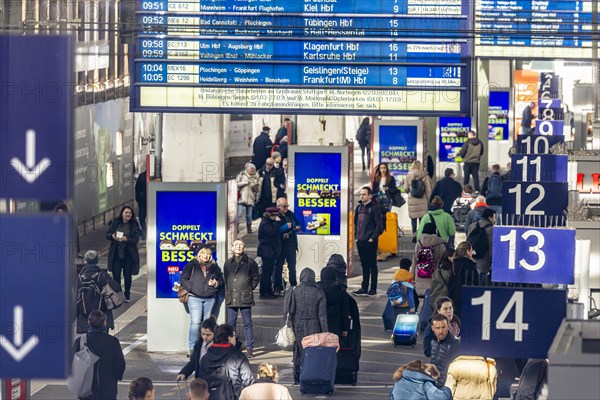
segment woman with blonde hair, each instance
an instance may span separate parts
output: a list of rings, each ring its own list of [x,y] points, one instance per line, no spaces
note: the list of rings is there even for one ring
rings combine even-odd
[[[425,364],[419,360],[414,360],[397,369],[393,376],[395,382],[389,397],[392,400],[452,400],[452,392],[446,387],[439,388],[435,385],[439,372],[435,366],[431,364]]]
[[[412,164],[410,170],[406,176],[404,184],[404,188],[408,195],[408,212],[411,219],[411,224],[413,235],[415,235],[417,231],[418,224],[421,218],[426,215],[429,207],[429,199],[431,195],[432,189],[431,181],[425,170],[421,161],[415,160]],[[416,235],[412,241],[416,243]]]
[[[292,398],[287,388],[284,386],[277,383],[279,378],[277,368],[273,365],[267,362],[264,362],[259,365],[257,377],[258,379],[254,384],[245,388],[241,393],[239,400],[262,400],[266,399],[273,400],[291,400]]]

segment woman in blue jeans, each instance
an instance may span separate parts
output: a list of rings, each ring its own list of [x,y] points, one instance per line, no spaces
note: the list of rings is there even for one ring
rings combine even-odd
[[[223,286],[223,278],[221,270],[212,257],[212,252],[208,245],[200,248],[196,257],[190,262],[186,264],[181,274],[180,283],[183,288],[189,292],[188,303],[190,318],[190,324],[188,340],[190,353],[192,352],[201,323],[211,316],[211,311],[215,302],[215,298],[219,287]]]

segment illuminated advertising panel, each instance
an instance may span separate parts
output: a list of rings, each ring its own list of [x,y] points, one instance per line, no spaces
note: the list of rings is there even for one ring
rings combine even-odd
[[[457,159],[459,151],[467,140],[467,134],[471,127],[471,118],[455,118],[441,117],[439,120],[439,162],[446,162],[461,161]]]
[[[388,168],[390,172],[396,180],[396,185],[401,185],[412,164],[417,158],[417,150],[418,134],[416,125],[381,125],[379,128],[379,161],[387,163]]]

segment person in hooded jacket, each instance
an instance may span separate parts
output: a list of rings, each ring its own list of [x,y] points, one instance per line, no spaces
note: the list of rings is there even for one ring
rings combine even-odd
[[[412,164],[404,182],[404,191],[409,194],[407,199],[409,216],[411,220],[412,233],[415,235],[419,221],[427,213],[429,205],[429,201],[432,191],[432,187],[431,180],[424,169],[421,161],[417,160],[412,163]],[[423,180],[424,192],[422,197],[413,197],[411,191],[412,183],[414,179]],[[416,243],[416,235],[412,240]]]
[[[481,157],[484,152],[484,147],[482,142],[477,138],[477,134],[474,130],[469,130],[467,135],[468,139],[459,152],[459,156],[463,159],[464,165],[463,167],[464,171],[464,184],[468,184],[470,180],[470,176],[473,176],[475,191],[480,192],[479,176],[478,174]]]
[[[477,269],[476,263],[473,259],[473,250],[471,244],[465,241],[457,246],[454,259],[452,276],[449,283],[448,295],[452,300],[454,307],[454,313],[460,317],[462,304],[462,285],[470,285],[477,286],[481,283],[479,279],[480,275]]]
[[[121,289],[120,285],[105,271],[98,266],[99,256],[95,250],[88,250],[84,256],[84,261],[85,265],[78,275],[77,284],[77,294],[81,286],[81,282],[88,280],[96,274],[98,274],[95,279],[96,284],[100,290],[107,284],[115,291],[119,292]],[[79,307],[77,307],[76,333],[85,333],[89,328],[88,318],[92,310],[85,315]],[[105,301],[100,300],[100,310],[106,315],[107,327],[109,329],[114,329],[114,320],[112,310],[107,310]]]
[[[180,277],[180,284],[189,293],[188,298],[188,303],[190,318],[190,324],[188,340],[190,354],[192,353],[196,339],[201,323],[210,317],[217,293],[219,288],[224,285],[222,271],[212,257],[212,251],[208,246],[204,246],[199,249],[196,258],[184,266],[183,270]]]
[[[239,400],[263,400],[267,399],[286,400],[293,400],[288,390],[285,386],[278,384],[279,376],[276,366],[273,365],[267,362],[262,362],[258,368],[258,380],[252,385],[245,388],[242,392]]]
[[[228,324],[218,325],[215,331],[215,337],[214,342],[200,362],[199,371],[200,369],[199,377],[207,381],[210,389],[214,383],[214,376],[220,369],[225,368],[227,377],[233,388],[233,392],[237,400],[243,389],[253,384],[255,381],[248,359],[236,346],[236,336],[234,328]],[[220,400],[211,393],[210,398],[216,400]],[[228,398],[222,400],[233,400]]]
[[[294,381],[298,382],[300,368],[303,356],[303,348],[301,342],[304,337],[317,333],[328,332],[329,330],[327,318],[327,302],[325,294],[315,281],[315,272],[309,268],[304,268],[300,274],[300,284],[293,288],[289,289],[286,294],[284,306],[284,315],[289,314],[295,338],[295,342],[293,355],[294,373]]]
[[[451,390],[445,387],[439,388],[436,385],[436,380],[439,376],[439,372],[435,366],[431,364],[425,364],[418,360],[414,360],[397,369],[393,376],[395,382],[389,396],[389,400],[452,400]]]
[[[325,267],[331,267],[335,270],[336,276],[336,281],[339,286],[345,291],[347,288],[347,265],[342,255],[337,253],[331,255]]]
[[[493,399],[496,392],[497,381],[498,377],[495,360],[490,358],[485,358],[481,356],[470,356],[460,355],[449,365],[445,386],[451,390],[453,400],[489,400]]]
[[[431,204],[428,213],[422,218],[416,235],[417,241],[421,240],[423,229],[426,224],[433,222],[436,228],[437,234],[447,245],[449,247],[454,247],[455,224],[452,216],[444,211],[444,201],[438,196],[434,196],[431,201]],[[439,254],[443,253],[443,249]]]
[[[350,321],[349,317],[350,311],[346,293],[344,289],[337,285],[336,278],[336,273],[333,267],[326,267],[321,270],[321,279],[318,285],[324,292],[326,299],[326,308],[328,327],[328,331],[336,334],[339,338],[347,336],[350,325]]]
[[[272,278],[276,262],[281,252],[281,237],[280,233],[281,225],[281,221],[279,217],[279,209],[275,207],[269,207],[266,210],[259,226],[258,236],[259,244],[257,250],[257,256],[262,257],[262,273],[260,276],[260,299],[275,299]]]
[[[430,298],[430,306],[433,312],[435,308],[438,299],[442,297],[447,297],[448,293],[450,280],[452,276],[453,266],[453,262],[455,251],[454,249],[446,249],[439,263],[432,276]]]
[[[420,240],[416,243],[413,255],[413,264],[416,268],[419,251],[424,247],[431,247],[433,250],[434,261],[436,267],[438,265],[446,248],[446,243],[437,233],[436,224],[429,222],[422,228]],[[431,278],[425,278],[419,277],[415,269],[415,287],[418,293],[423,294],[431,285]]]
[[[120,284],[122,271],[124,278],[124,294],[127,302],[130,302],[130,290],[132,283],[132,276],[139,274],[140,265],[140,261],[138,249],[138,244],[141,232],[132,208],[129,206],[124,206],[121,210],[119,217],[115,218],[110,224],[105,236],[106,239],[111,241],[108,256],[108,269],[112,272],[114,280]]]
[[[464,231],[466,234],[472,224],[480,220],[485,209],[490,208],[486,202],[486,198],[482,195],[476,197],[475,205],[474,203],[472,210],[467,213],[464,224]]]

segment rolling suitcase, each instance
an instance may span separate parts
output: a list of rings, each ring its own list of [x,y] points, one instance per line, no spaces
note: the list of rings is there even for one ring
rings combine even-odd
[[[301,368],[299,381],[301,394],[332,394],[334,390],[335,379],[335,375],[337,367],[337,363],[336,348],[332,347],[309,347],[304,350],[304,355]]]
[[[410,346],[414,347],[417,341],[417,332],[419,324],[419,316],[415,314],[401,314],[397,316],[393,331],[392,338],[394,346],[402,345],[405,346]]]
[[[387,252],[395,255],[398,254],[398,216],[396,213],[388,212],[386,215],[386,227],[384,232],[379,236],[378,241],[378,249],[382,252]]]
[[[360,355],[360,345],[361,335],[359,330],[353,329],[351,320],[351,326],[346,337],[341,336],[340,344],[341,346],[337,354],[337,366],[335,378],[335,384],[350,384],[354,386],[357,384]]]

